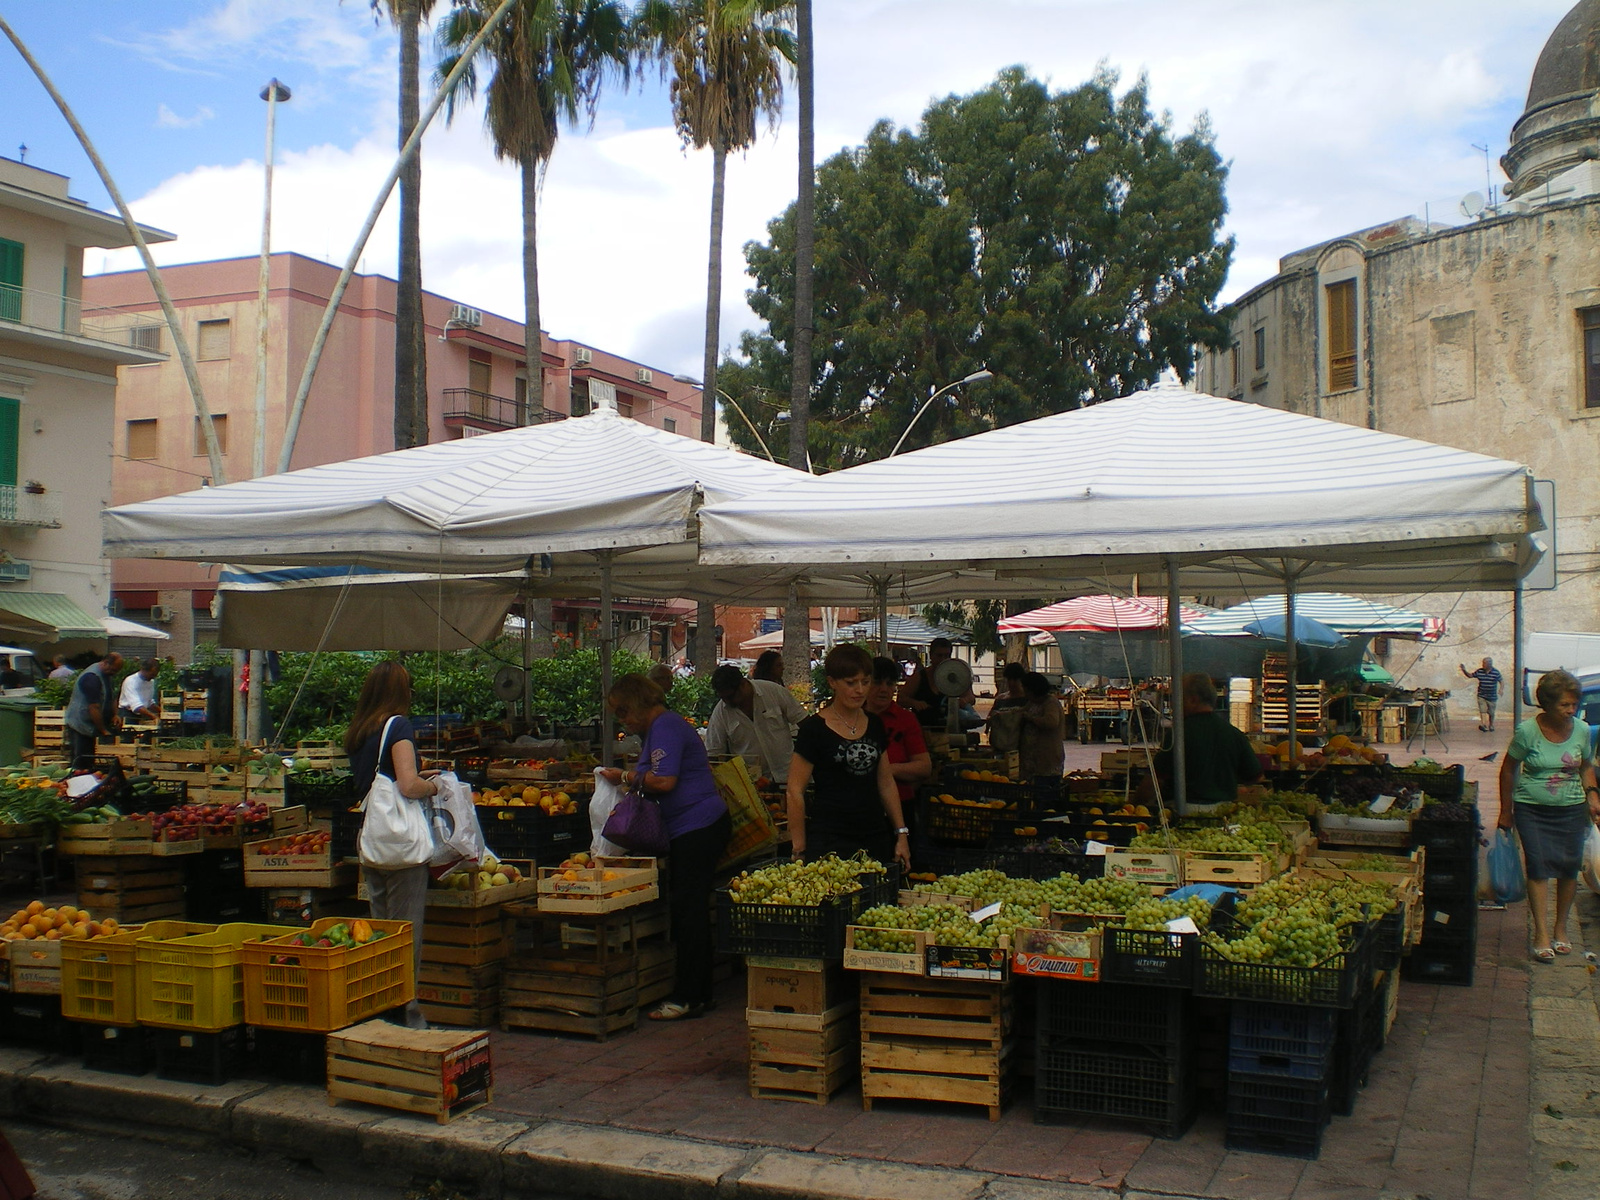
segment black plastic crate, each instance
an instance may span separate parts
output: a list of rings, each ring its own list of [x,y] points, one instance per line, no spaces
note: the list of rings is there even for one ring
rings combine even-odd
[[[216,1086],[243,1075],[248,1063],[248,1041],[244,1026],[235,1026],[218,1032],[205,1033],[166,1029],[154,1029],[150,1031],[156,1047],[157,1073],[162,1079]]]
[[[1404,954],[1406,943],[1406,928],[1407,902],[1401,902],[1395,908],[1372,923],[1372,965],[1375,970],[1392,970],[1396,968]]]
[[[1195,991],[1197,995],[1268,1003],[1345,1009],[1353,1005],[1360,981],[1371,976],[1371,940],[1362,929],[1351,945],[1316,967],[1234,962],[1202,943],[1197,957]]]
[[[1404,961],[1402,968],[1402,977],[1411,982],[1470,987],[1473,983],[1476,954],[1475,945],[1443,947],[1418,945]]]
[[[252,1077],[288,1082],[325,1085],[327,1073],[326,1036],[321,1034],[250,1027],[249,1034],[251,1061],[249,1072]]]
[[[1464,794],[1464,764],[1455,764],[1440,772],[1428,772],[1407,770],[1402,768],[1391,768],[1388,776],[1398,784],[1420,792],[1431,800],[1450,802],[1460,802]]]
[[[155,1055],[145,1028],[136,1026],[128,1027],[82,1023],[79,1030],[83,1065],[86,1069],[133,1076],[143,1076],[155,1065]]]
[[[1105,856],[1076,852],[1046,850],[1026,847],[999,852],[995,866],[1011,878],[1040,880],[1056,878],[1064,873],[1083,879],[1103,877],[1105,865]]]
[[[573,851],[587,850],[592,838],[588,809],[589,797],[577,797],[577,811],[571,814],[549,815],[536,806],[479,806],[477,810],[480,826],[489,849],[499,858],[520,860],[527,859],[545,865],[560,861]]]
[[[1229,1047],[1229,1072],[1262,1077],[1288,1077],[1301,1080],[1325,1080],[1337,1040],[1338,1026],[1336,1010],[1303,1006],[1236,1002],[1230,1020]]]
[[[1447,902],[1430,900],[1425,896],[1422,903],[1421,945],[1470,945],[1475,943],[1479,912],[1475,895]]]
[[[1431,898],[1450,899],[1477,896],[1479,876],[1477,856],[1453,857],[1429,855],[1422,881],[1422,894],[1425,901]]]
[[[831,898],[818,905],[766,904],[737,903],[727,887],[716,891],[716,950],[728,954],[840,959],[843,955],[845,930],[862,911],[880,904],[896,904],[899,888],[898,868],[893,867],[883,875],[861,877],[862,886],[859,891]]]
[[[1047,1042],[1041,1035],[1036,1053],[1034,1091],[1035,1120],[1043,1124],[1065,1116],[1096,1116],[1139,1123],[1164,1138],[1180,1138],[1195,1118],[1196,1097],[1193,1073],[1183,1059],[1138,1052],[1114,1053],[1102,1047]]]
[[[360,798],[356,794],[354,776],[348,772],[334,772],[326,770],[300,772],[290,771],[284,775],[285,804],[291,806],[321,807],[342,804],[347,807]]]
[[[1322,1135],[1332,1115],[1328,1081],[1301,1081],[1279,1077],[1265,1077],[1229,1072],[1225,1143],[1229,1149],[1311,1158],[1319,1156]]]
[[[912,843],[911,855],[914,872],[939,876],[963,874],[974,870],[997,869],[1003,856],[998,852],[977,848],[967,848],[931,845],[919,836]]]
[[[1170,1057],[1187,1048],[1189,998],[1183,992],[1107,982],[1087,987],[1077,982],[1041,978],[1036,981],[1039,1038],[1051,1042],[1126,1043],[1162,1051]]]
[[[1378,1009],[1377,994],[1369,990],[1353,1009],[1339,1011],[1338,1031],[1328,1077],[1330,1105],[1335,1115],[1348,1115],[1352,1113],[1357,1093],[1366,1086],[1371,1062],[1377,1052],[1381,1035],[1382,1016]]]
[[[1419,816],[1413,820],[1411,827],[1411,847],[1426,847],[1430,860],[1435,853],[1459,857],[1476,856],[1481,834],[1476,822],[1454,821],[1432,821]]]
[[[916,800],[916,824],[920,836],[935,844],[980,847],[988,846],[998,823],[1015,818],[1015,812],[1002,807],[983,807],[984,798],[976,795],[956,797],[977,801],[972,804],[948,803],[937,800],[929,789],[924,789]],[[943,794],[956,795],[955,791],[947,789]]]
[[[79,1027],[61,1016],[61,996],[20,993],[0,993],[0,1042],[63,1054],[77,1054],[79,1042]]]
[[[330,852],[335,862],[357,857],[359,837],[364,820],[364,812],[355,810],[340,801],[332,805],[330,816]]]
[[[1103,942],[1102,979],[1107,982],[1171,988],[1188,989],[1193,986],[1198,950],[1199,935],[1161,931],[1125,929],[1110,924],[1105,930]]]
[[[146,776],[134,776],[129,781],[129,786],[124,796],[124,810],[129,813],[160,813],[188,804],[188,781],[157,779]]]

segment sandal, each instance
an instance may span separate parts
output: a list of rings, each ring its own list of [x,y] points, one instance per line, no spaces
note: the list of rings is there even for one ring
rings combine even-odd
[[[648,1013],[648,1019],[655,1021],[673,1021],[698,1018],[703,1015],[701,1009],[697,1006],[682,1004],[670,1001],[665,1001]]]
[[[1530,950],[1530,960],[1535,963],[1548,964],[1553,963],[1555,959],[1555,952],[1553,948],[1547,947]],[[656,1015],[652,1013],[652,1018]]]
[[[1571,955],[1573,948],[1571,943],[1561,940],[1556,940],[1552,942],[1552,950],[1555,955]]]

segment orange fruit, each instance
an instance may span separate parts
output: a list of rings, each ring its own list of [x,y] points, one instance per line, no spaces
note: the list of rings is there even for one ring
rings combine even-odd
[[[39,914],[44,911],[44,904],[40,901],[36,900],[29,903],[26,907],[26,914],[30,916]]]
[[[62,935],[60,930],[52,929],[47,931],[44,936],[46,940],[60,940]]]

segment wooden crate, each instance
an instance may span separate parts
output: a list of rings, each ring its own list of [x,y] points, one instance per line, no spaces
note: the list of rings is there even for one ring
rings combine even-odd
[[[166,917],[182,917],[184,905],[184,869],[170,859],[152,856],[81,861],[77,873],[77,904],[98,919],[112,917],[125,925]]]
[[[58,853],[64,856],[113,858],[127,856],[146,858],[153,854],[153,827],[149,819],[125,820],[104,823],[68,825],[62,827],[57,844]]]
[[[470,969],[500,964],[507,956],[511,945],[501,911],[495,908],[430,908],[426,912],[422,933],[424,962]]]
[[[676,950],[661,936],[636,948],[631,954],[610,956],[604,963],[566,959],[533,960],[520,957],[503,975],[500,995],[502,1028],[581,1034],[603,1041],[613,1034],[636,1028],[639,1010],[666,997],[671,990],[676,962]]]
[[[485,988],[466,988],[437,984],[426,984],[419,982],[416,991],[416,997],[422,1012],[429,1022],[456,1027],[479,1028],[492,1027],[498,1023],[500,993],[498,984]]]
[[[33,714],[32,746],[36,750],[48,750],[59,749],[64,745],[65,729],[65,710],[36,709]]]
[[[998,1120],[1007,1095],[1007,1079],[1012,1049],[1012,993],[1009,985],[948,980],[916,979],[894,974],[869,973],[862,976],[860,1001],[862,1097],[864,1110],[871,1111],[875,1099],[935,1100],[984,1106],[991,1121]]]
[[[489,1104],[492,1098],[492,1068],[488,1033],[479,1031],[468,1033],[414,1030],[375,1020],[331,1034],[327,1037],[327,1095],[331,1106],[346,1099],[433,1116],[440,1124]]]
[[[860,1074],[859,1027],[856,1004],[852,1001],[820,1015],[774,1012],[754,1008],[746,1009],[749,1038],[749,1085],[752,1098],[777,1099],[827,1105],[833,1094]],[[820,1021],[828,1019],[816,1027],[795,1027],[798,1022]]]
[[[514,926],[514,945],[511,951],[512,961],[520,965],[524,960],[540,962],[555,959],[593,962],[598,965],[634,954],[640,946],[665,936],[670,924],[666,902],[658,901],[608,914],[559,914],[540,911],[536,904],[525,902],[506,905],[503,910]]]
[[[1225,885],[1254,884],[1264,883],[1283,873],[1292,863],[1292,854],[1285,852],[1259,852],[1255,853],[1198,851],[1185,849],[1181,852],[1184,883],[1217,883]]]
[[[819,959],[781,961],[754,957],[747,961],[746,1005],[749,1011],[788,1015],[820,1016],[846,1002],[853,1008],[856,1001],[856,979],[838,964]]]

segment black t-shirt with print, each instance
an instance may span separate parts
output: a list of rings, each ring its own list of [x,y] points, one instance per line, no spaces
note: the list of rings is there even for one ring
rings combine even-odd
[[[807,834],[849,841],[864,841],[881,837],[889,826],[878,788],[878,766],[889,745],[889,733],[878,715],[866,714],[866,727],[860,739],[845,739],[831,729],[821,715],[810,716],[799,723],[794,744],[795,751],[813,766],[812,797],[807,806]]]

